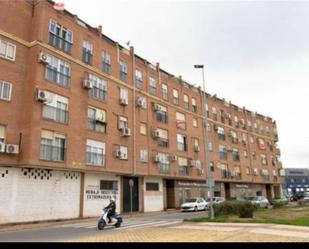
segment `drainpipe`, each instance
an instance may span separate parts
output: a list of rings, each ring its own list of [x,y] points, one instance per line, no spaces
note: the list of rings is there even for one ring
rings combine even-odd
[[[136,174],[136,99],[135,80],[135,60],[134,47],[132,46],[130,46],[130,54],[132,58],[132,73],[133,91],[133,101],[132,99],[133,107],[133,146],[133,176],[137,175]]]
[[[252,183],[254,183],[253,167],[252,162],[251,153],[250,144],[251,144],[249,136],[249,132],[248,130],[246,131],[247,137],[248,148],[249,160],[250,164],[251,172]],[[247,118],[247,113],[245,107],[243,107],[244,114],[245,118],[245,120],[249,120]],[[250,120],[252,121],[252,119]],[[252,126],[252,122],[251,123]]]

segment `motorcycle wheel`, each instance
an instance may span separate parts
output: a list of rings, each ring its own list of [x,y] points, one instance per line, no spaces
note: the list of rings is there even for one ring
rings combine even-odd
[[[103,230],[105,226],[105,224],[103,223],[98,223],[98,230]]]
[[[115,224],[115,227],[118,228],[121,226],[121,222],[119,222]]]

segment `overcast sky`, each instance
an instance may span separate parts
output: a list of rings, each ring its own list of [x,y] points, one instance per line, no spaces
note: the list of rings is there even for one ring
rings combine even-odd
[[[123,45],[129,40],[134,47],[137,54],[151,62],[159,62],[162,69],[177,76],[182,75],[183,79],[192,84],[201,85],[201,72],[193,68],[193,64],[203,64],[207,67],[205,71],[206,81],[206,91],[211,94],[216,94],[235,104],[271,117],[277,121],[281,157],[284,167],[309,167],[309,136],[308,132],[309,110],[309,26],[309,1],[196,1],[189,1],[171,0],[167,1],[151,0],[143,1],[129,0],[125,1],[115,0],[108,1],[102,0],[58,0],[65,3],[65,8],[92,26],[102,25],[104,34]]]

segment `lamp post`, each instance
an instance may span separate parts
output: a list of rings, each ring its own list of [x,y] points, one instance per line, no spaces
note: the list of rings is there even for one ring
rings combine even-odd
[[[208,186],[210,197],[210,217],[212,221],[214,218],[213,199],[213,188],[214,183],[212,177],[210,168],[209,155],[208,132],[207,130],[208,122],[206,110],[207,98],[205,89],[204,70],[204,65],[194,65],[194,68],[198,69],[202,69],[203,89],[203,94],[202,92],[203,100],[203,109],[205,120],[205,154],[206,160],[207,174],[206,183]]]

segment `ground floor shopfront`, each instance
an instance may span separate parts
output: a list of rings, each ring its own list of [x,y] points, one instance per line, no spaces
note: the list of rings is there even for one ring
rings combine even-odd
[[[185,200],[192,197],[202,197],[207,198],[209,195],[205,182],[189,181],[170,179],[165,179],[161,177],[147,176],[135,176],[137,177],[119,175],[108,173],[90,173],[23,167],[0,167],[0,224],[47,220],[68,219],[86,217],[95,217],[100,215],[102,208],[108,204],[111,198],[116,199],[117,211],[121,213],[126,212],[147,212],[162,211],[168,209],[178,209]],[[267,196],[267,193],[274,196],[274,186],[270,186],[259,184],[230,184],[215,182],[215,196],[231,197],[244,195],[249,196],[262,195]]]

